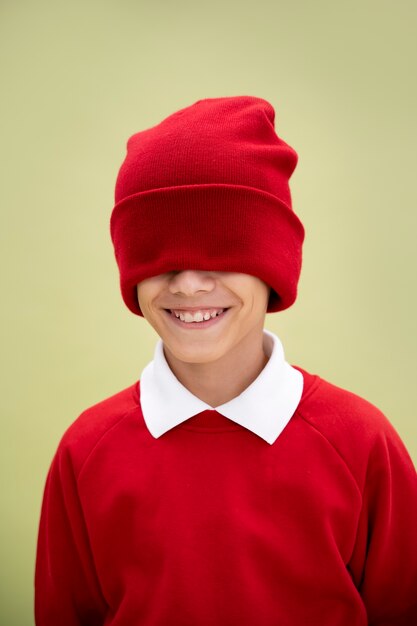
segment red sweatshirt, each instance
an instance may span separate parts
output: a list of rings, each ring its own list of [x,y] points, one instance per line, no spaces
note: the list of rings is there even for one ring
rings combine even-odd
[[[36,626],[417,626],[417,474],[406,448],[388,420],[373,404],[298,367],[305,379],[302,398],[295,414],[273,445],[213,410],[205,410],[156,439],[151,436],[142,417],[139,382],[85,410],[63,435],[48,474],[41,513],[35,579]]]

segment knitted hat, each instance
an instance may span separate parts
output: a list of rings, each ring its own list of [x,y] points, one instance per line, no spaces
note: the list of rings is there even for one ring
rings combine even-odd
[[[118,173],[115,189],[115,204],[110,221],[110,231],[120,275],[120,290],[125,303],[132,312],[143,317],[137,298],[136,285],[144,279],[171,271],[187,269],[246,273],[259,278],[272,287],[267,312],[274,312],[288,308],[295,301],[302,260],[303,225],[293,211],[288,181],[297,163],[297,153],[276,134],[274,128],[275,110],[267,100],[251,96],[205,98],[168,116],[157,125],[132,135],[127,142],[127,153]]]

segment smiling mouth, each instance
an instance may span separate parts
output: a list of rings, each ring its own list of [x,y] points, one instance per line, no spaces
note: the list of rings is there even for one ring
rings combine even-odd
[[[203,327],[210,326],[217,322],[221,318],[226,315],[230,308],[230,307],[223,309],[221,313],[214,316],[206,320],[196,321],[192,320],[187,322],[182,320],[174,314],[172,309],[163,309],[169,315],[173,322],[187,328],[198,328]],[[176,310],[179,311],[180,309]],[[183,312],[186,313],[186,311]]]

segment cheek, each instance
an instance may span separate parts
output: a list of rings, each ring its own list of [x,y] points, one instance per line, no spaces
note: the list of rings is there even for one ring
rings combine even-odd
[[[146,296],[146,290],[140,289],[138,290],[137,291],[137,297],[139,305],[142,311],[142,313],[147,314],[148,308],[148,304],[149,300]]]
[[[137,296],[140,307],[145,317],[154,316],[158,309],[158,307],[154,304],[160,292],[160,290],[150,285],[145,284],[141,284],[139,288],[137,288]]]

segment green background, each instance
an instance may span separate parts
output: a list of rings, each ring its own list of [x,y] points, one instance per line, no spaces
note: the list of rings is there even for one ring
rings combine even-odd
[[[307,228],[298,301],[287,312],[266,315],[266,327],[281,337],[289,361],[369,399],[387,415],[417,462],[415,403],[416,311],[416,85],[415,2],[362,1],[270,1],[83,1],[20,2],[9,0],[0,4],[1,121],[2,129],[1,205],[2,365],[0,477],[2,481],[0,623],[8,626],[33,624],[33,576],[38,519],[46,473],[61,435],[82,410],[132,384],[152,357],[157,335],[144,319],[132,315],[122,302],[109,230],[115,180],[129,135],[155,124],[174,111],[205,97],[256,95],[271,101],[276,111],[276,131],[299,153],[299,163],[291,181],[294,208]]]

